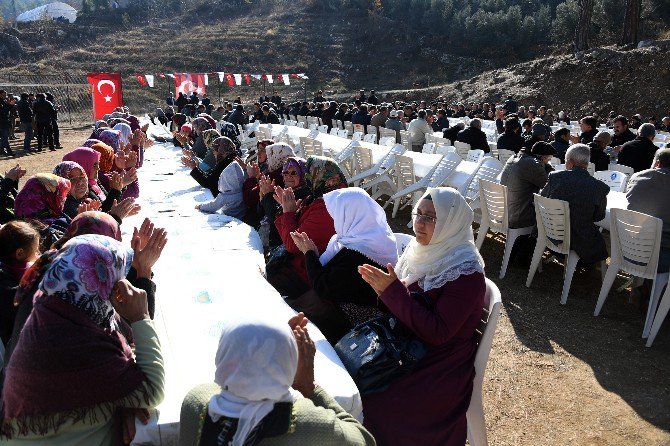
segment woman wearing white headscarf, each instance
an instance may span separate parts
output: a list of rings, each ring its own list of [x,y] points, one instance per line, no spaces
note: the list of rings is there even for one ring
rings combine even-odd
[[[391,383],[387,390],[362,396],[365,410],[365,424],[381,445],[401,445],[414,444],[447,446],[464,445],[467,434],[466,412],[469,406],[474,375],[474,358],[476,351],[475,331],[480,323],[486,288],[483,261],[475,246],[471,227],[473,212],[464,199],[456,190],[449,188],[429,188],[415,208],[413,225],[416,236],[407,247],[394,269],[391,263],[387,265],[388,273],[369,265],[359,267],[360,275],[378,292],[379,298],[398,319],[404,325],[429,347],[427,354],[419,361],[411,374]]]
[[[237,161],[233,161],[223,170],[219,178],[218,185],[219,192],[215,199],[209,202],[196,205],[196,208],[206,213],[214,213],[222,209],[224,214],[234,218],[243,219],[247,208],[243,202],[242,188],[245,177],[243,170]]]
[[[329,341],[334,344],[354,326],[381,314],[378,308],[378,301],[376,292],[357,272],[359,266],[371,263],[379,268],[390,263],[395,264],[398,257],[395,237],[387,222],[386,214],[379,204],[375,201],[361,188],[354,187],[335,190],[325,194],[323,198],[328,212],[333,219],[336,233],[332,236],[325,250],[320,256],[315,245],[305,233],[291,233],[297,247],[305,254],[305,263],[312,290],[295,299],[286,301],[296,310],[304,312],[321,330]]]
[[[112,129],[120,132],[120,142],[122,143],[122,147],[124,148],[129,145],[132,134],[133,133],[131,128],[129,124],[123,123],[117,123]]]
[[[180,422],[180,445],[185,446],[255,446],[304,445],[313,444],[322,446],[375,445],[373,437],[326,392],[314,383],[313,372],[315,348],[305,327],[306,321],[301,315],[289,321],[293,328],[286,324],[251,318],[241,318],[226,323],[221,335],[215,359],[215,385],[203,385],[192,390],[183,401]]]

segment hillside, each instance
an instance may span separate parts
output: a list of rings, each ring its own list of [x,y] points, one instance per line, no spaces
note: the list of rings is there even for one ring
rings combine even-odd
[[[562,109],[574,116],[594,109],[603,114],[612,109],[629,114],[636,112],[663,115],[670,107],[667,88],[670,84],[669,69],[660,62],[667,57],[668,43],[663,41],[646,48],[622,51],[613,46],[597,49],[578,57],[570,54],[567,46],[547,46],[543,53],[552,55],[524,62],[512,54],[501,53],[494,59],[480,54],[456,55],[425,29],[414,29],[405,21],[395,20],[384,15],[345,9],[308,8],[298,1],[257,5],[251,14],[230,14],[205,3],[194,3],[193,9],[146,23],[131,20],[122,11],[109,11],[73,24],[38,23],[5,30],[20,41],[23,53],[0,66],[0,87],[16,84],[84,83],[87,71],[120,71],[124,76],[124,98],[129,105],[147,110],[160,105],[172,87],[170,78],[157,79],[156,89],[142,88],[132,76],[136,73],[209,72],[222,71],[237,73],[308,73],[309,82],[296,81],[289,87],[275,86],[287,100],[301,99],[319,88],[331,96],[348,97],[360,88],[393,91],[392,95],[415,99],[432,99],[441,96],[451,100],[495,101],[508,94],[533,104],[545,103],[556,111]],[[264,90],[258,81],[247,87],[220,87],[214,79],[209,88],[210,97],[229,99],[239,94],[247,100],[258,97]],[[86,115],[89,106],[86,86],[73,91],[56,90],[58,97],[66,94],[72,98],[72,109],[79,108]]]

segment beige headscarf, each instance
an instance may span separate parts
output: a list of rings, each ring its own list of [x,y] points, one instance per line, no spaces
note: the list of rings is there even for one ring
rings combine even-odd
[[[473,218],[473,211],[459,192],[452,188],[442,187],[428,189],[421,199],[430,196],[434,205],[437,219],[433,235],[428,245],[421,245],[414,238],[410,243],[397,263],[396,272],[401,281],[407,286],[416,282],[425,291],[430,289],[442,287],[446,282],[456,280],[459,276],[479,272],[484,273],[484,262],[475,245],[471,225]]]

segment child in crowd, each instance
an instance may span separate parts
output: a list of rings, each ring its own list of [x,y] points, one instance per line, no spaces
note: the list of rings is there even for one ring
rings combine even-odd
[[[11,221],[0,228],[0,334],[3,344],[7,344],[11,336],[16,310],[14,303],[14,296],[23,274],[39,255],[40,234],[30,224],[23,221]]]

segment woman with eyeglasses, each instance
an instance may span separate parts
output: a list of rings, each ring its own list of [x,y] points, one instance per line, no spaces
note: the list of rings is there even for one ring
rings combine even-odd
[[[394,268],[389,262],[386,272],[369,264],[359,267],[360,276],[377,292],[380,301],[415,335],[429,347],[427,354],[419,361],[411,374],[391,383],[387,390],[362,396],[365,410],[365,424],[380,445],[400,445],[415,444],[449,446],[464,445],[467,434],[466,412],[469,406],[475,372],[474,361],[477,346],[475,334],[481,319],[486,287],[483,261],[476,248],[471,227],[473,212],[460,193],[451,188],[429,188],[415,207],[413,214],[413,228],[416,236],[407,247]]]

